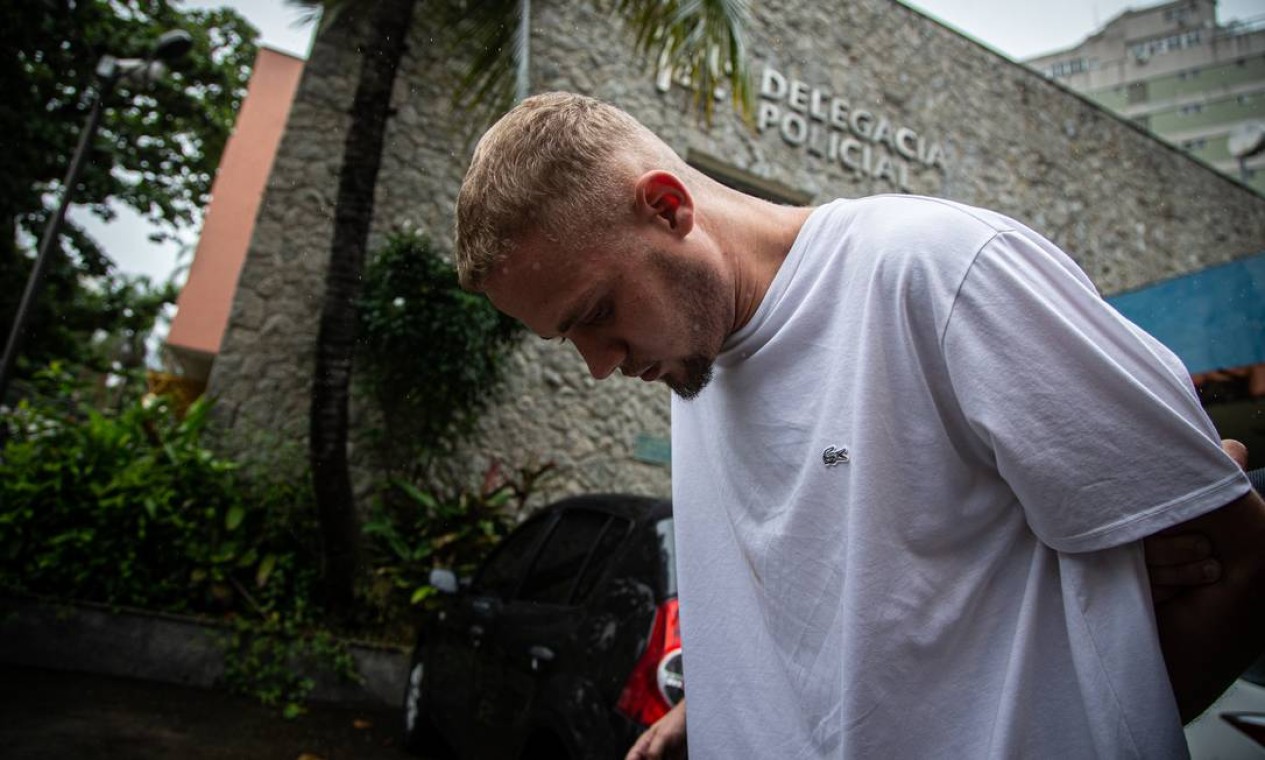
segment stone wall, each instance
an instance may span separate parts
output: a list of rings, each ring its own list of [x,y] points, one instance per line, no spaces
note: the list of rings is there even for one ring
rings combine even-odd
[[[905,191],[946,197],[997,209],[1029,224],[1067,249],[1106,293],[1118,292],[1265,249],[1265,200],[1068,91],[891,0],[855,0],[837,5],[781,0],[758,4],[753,31],[754,71],[771,68],[770,84],[784,83],[782,96],[761,98],[765,130],[752,131],[718,102],[713,126],[704,129],[684,108],[691,92],[676,84],[664,90],[611,29],[608,16],[581,2],[536,2],[532,39],[532,90],[568,89],[606,99],[630,111],[690,160],[715,160],[819,202],[838,197]],[[357,69],[353,31],[322,36],[313,50],[276,163],[211,385],[236,448],[254,449],[261,437],[304,442],[313,351],[343,133]],[[477,433],[445,470],[452,480],[472,482],[493,460],[513,465],[554,460],[560,468],[549,495],[606,489],[661,495],[670,490],[669,470],[634,457],[638,442],[665,440],[669,429],[667,391],[624,377],[595,384],[572,349],[528,339],[514,358],[504,396],[482,419]],[[454,200],[472,145],[463,136],[467,119],[453,115],[446,104],[460,61],[431,44],[439,32],[424,15],[413,30],[410,54],[401,71],[377,197],[375,237],[404,223],[420,226],[448,247]],[[373,458],[362,443],[353,446],[362,492],[373,479]],[[353,414],[361,431],[373,426],[373,410],[362,403]],[[871,142],[855,134],[878,131],[885,119],[887,139]],[[847,107],[843,129],[832,126],[833,108]],[[868,163],[870,172],[856,172],[844,164]],[[863,110],[873,118],[846,125]]]

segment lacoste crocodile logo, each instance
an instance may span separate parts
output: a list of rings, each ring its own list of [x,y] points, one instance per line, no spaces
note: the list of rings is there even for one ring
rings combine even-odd
[[[837,448],[832,446],[825,449],[822,454],[822,460],[826,467],[833,467],[841,463],[846,463],[850,462],[850,454],[846,447]]]

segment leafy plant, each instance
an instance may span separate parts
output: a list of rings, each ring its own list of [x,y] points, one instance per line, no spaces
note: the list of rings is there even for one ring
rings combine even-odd
[[[9,590],[177,612],[232,613],[266,617],[269,613],[306,614],[315,584],[316,566],[310,498],[303,487],[283,482],[252,482],[238,476],[236,465],[202,445],[211,403],[201,398],[179,419],[164,396],[136,399],[115,411],[101,411],[84,402],[85,389],[56,363],[35,378],[36,393],[22,401],[6,422],[8,435],[0,459],[0,586]]]
[[[355,667],[345,646],[326,629],[328,609],[319,593],[320,558],[314,510],[306,479],[291,481],[252,476],[205,445],[211,402],[199,398],[181,418],[166,397],[136,398],[112,411],[93,407],[88,389],[57,363],[35,376],[33,391],[4,422],[8,435],[0,455],[0,590],[183,613],[212,614],[228,618],[234,627],[224,636],[226,685],[296,716],[314,685],[307,673],[319,670],[355,679]],[[476,490],[442,493],[399,479],[384,490],[363,533],[372,564],[360,579],[365,603],[350,619],[391,635],[408,636],[412,611],[436,593],[429,583],[429,569],[440,565],[468,574],[487,551],[514,526],[538,483],[553,466],[525,467],[508,474],[493,464]]]
[[[368,540],[372,566],[371,573],[377,592],[374,596],[383,607],[394,610],[416,605],[425,606],[437,591],[429,582],[430,569],[437,567],[451,568],[460,576],[470,575],[484,556],[522,519],[524,506],[542,479],[554,469],[552,464],[523,467],[507,477],[499,463],[494,463],[485,474],[478,490],[436,493],[397,478],[375,503],[372,516],[362,529]]]
[[[448,451],[454,441],[467,432],[501,380],[506,357],[521,332],[519,323],[501,314],[483,297],[460,289],[455,271],[425,234],[409,231],[393,234],[367,267],[360,307],[361,354],[366,366],[364,376],[382,406],[392,440],[405,436],[411,452],[426,455]]]
[[[214,453],[203,444],[212,403],[200,398],[180,418],[166,397],[135,398],[115,411],[101,411],[85,401],[86,389],[56,363],[36,376],[33,392],[6,421],[8,437],[0,457],[0,589],[173,612],[222,615],[232,620],[231,632],[223,637],[226,685],[279,708],[286,717],[298,715],[314,684],[306,674],[318,669],[355,679],[355,668],[346,646],[320,627],[324,610],[317,596],[319,565],[314,512],[305,480],[292,482],[246,478],[235,463]]]
[[[305,713],[304,704],[317,684],[308,673],[327,672],[345,681],[359,682],[363,680],[345,643],[335,638],[326,630],[303,630],[291,620],[275,616],[262,623],[239,620],[220,642],[226,653],[223,681],[234,692],[255,698],[267,706],[279,708],[283,717],[291,719]]]

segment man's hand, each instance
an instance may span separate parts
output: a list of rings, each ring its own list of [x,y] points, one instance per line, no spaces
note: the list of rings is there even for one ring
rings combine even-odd
[[[1206,537],[1179,526],[1147,537],[1143,542],[1146,562],[1154,605],[1162,604],[1188,589],[1216,582],[1220,577],[1221,569],[1220,564],[1212,555],[1211,545]]]
[[[1177,526],[1146,538],[1143,543],[1154,605],[1162,604],[1186,590],[1216,582],[1221,576],[1221,565],[1213,554],[1212,546],[1205,535],[1191,532],[1185,526]],[[1246,468],[1248,459],[1246,447],[1239,441],[1227,439],[1222,441],[1223,450],[1242,468]]]
[[[678,704],[646,730],[638,739],[627,755],[625,760],[683,760],[687,757],[685,699]]]

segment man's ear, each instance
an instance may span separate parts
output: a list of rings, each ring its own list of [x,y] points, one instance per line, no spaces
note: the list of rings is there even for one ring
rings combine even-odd
[[[636,195],[638,215],[648,219],[661,220],[678,235],[683,237],[691,231],[693,223],[693,199],[685,186],[677,176],[669,172],[661,170],[653,170],[642,175],[636,182]]]

